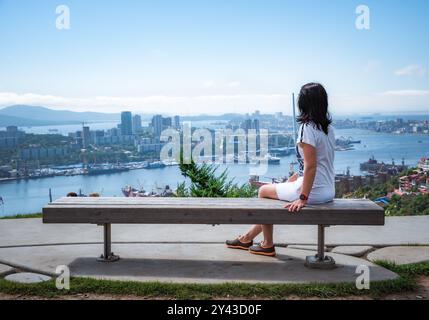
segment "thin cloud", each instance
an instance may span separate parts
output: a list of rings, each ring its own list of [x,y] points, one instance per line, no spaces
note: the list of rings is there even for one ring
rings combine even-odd
[[[43,95],[31,93],[23,94],[8,92],[0,93],[0,107],[4,107],[17,104],[43,106],[57,110],[92,111],[117,113],[123,110],[147,114],[154,113],[187,115],[204,114],[220,114],[232,112],[239,113],[248,113],[258,109],[265,113],[272,113],[280,111],[291,116],[291,94],[246,94],[224,95],[176,96],[149,96],[131,97],[103,96],[80,98],[75,98],[50,95]],[[429,104],[429,90],[399,90],[363,95],[339,95],[333,92],[330,98],[331,111],[335,114],[373,112],[375,107],[379,112],[399,112],[409,110],[426,111]]]
[[[398,90],[394,91],[387,91],[382,93],[382,95],[387,96],[392,96],[411,97],[416,97],[429,96],[429,90]]]
[[[394,73],[397,76],[416,76],[421,77],[426,76],[427,72],[427,70],[424,66],[413,64],[415,65],[409,65],[402,68],[396,70]]]
[[[76,111],[87,111],[118,112],[125,109],[136,112],[151,113],[172,113],[181,114],[222,113],[231,111],[244,113],[251,111],[257,106],[264,106],[267,111],[272,112],[288,108],[289,104],[290,96],[281,94],[221,95],[181,96],[161,96],[127,97],[101,96],[86,98],[71,98],[49,95],[42,95],[30,93],[26,94],[21,94],[6,92],[0,93],[0,107],[8,106],[18,104],[43,106],[55,109],[66,109]]]

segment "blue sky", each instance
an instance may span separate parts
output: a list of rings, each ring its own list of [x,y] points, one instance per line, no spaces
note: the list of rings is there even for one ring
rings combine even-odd
[[[323,83],[328,91],[332,110],[337,114],[380,112],[429,112],[429,1],[372,0],[368,1],[338,0],[128,0],[71,0],[0,0],[0,107],[18,103],[43,105],[59,109],[86,110],[116,112],[125,109],[143,113],[157,112],[186,114],[260,111],[290,113],[290,95],[306,82],[315,81]],[[55,7],[63,4],[70,8],[71,30],[57,30]],[[356,7],[363,4],[370,8],[370,30],[356,30]]]

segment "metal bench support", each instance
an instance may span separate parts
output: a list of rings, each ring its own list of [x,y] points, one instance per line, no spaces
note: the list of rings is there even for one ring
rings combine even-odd
[[[325,225],[318,225],[318,253],[314,256],[307,256],[305,265],[310,268],[319,269],[332,269],[336,267],[335,260],[329,256],[325,256]]]
[[[109,223],[105,223],[107,224],[103,224],[104,244],[104,252],[97,260],[101,262],[114,262],[119,260],[119,256],[114,255],[111,251],[111,224]]]

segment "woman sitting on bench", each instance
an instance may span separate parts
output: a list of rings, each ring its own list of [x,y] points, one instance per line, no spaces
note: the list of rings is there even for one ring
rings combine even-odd
[[[322,85],[317,83],[310,83],[302,86],[298,100],[299,115],[298,121],[301,125],[299,130],[296,151],[300,168],[299,172],[290,177],[286,183],[263,185],[259,191],[259,198],[277,199],[290,202],[284,206],[292,213],[300,211],[306,204],[318,204],[330,202],[335,198],[335,177],[334,168],[335,138],[334,131],[331,125],[332,121],[328,109],[328,97],[326,91]],[[244,235],[234,240],[227,240],[226,245],[230,248],[248,250],[250,253],[269,256],[276,256],[273,240],[273,225],[255,225]],[[258,245],[253,245],[253,239],[262,232],[265,239]]]

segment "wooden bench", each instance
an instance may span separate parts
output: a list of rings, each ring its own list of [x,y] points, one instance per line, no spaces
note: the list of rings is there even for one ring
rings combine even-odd
[[[104,252],[99,261],[111,262],[120,259],[111,252],[111,224],[207,224],[211,225],[234,224],[313,225],[318,225],[318,252],[316,256],[307,257],[306,266],[317,268],[330,268],[335,266],[335,261],[330,257],[325,255],[324,246],[325,227],[336,225],[384,225],[384,212],[382,208],[368,200],[337,199],[330,203],[319,205],[309,205],[298,213],[289,213],[284,207],[285,202],[275,200],[252,198],[240,199],[232,198],[85,198],[74,198],[70,197],[57,200],[43,208],[43,222],[53,224],[95,224],[104,226]]]

